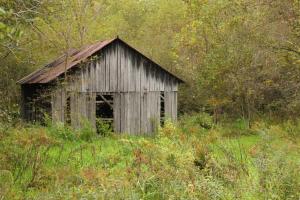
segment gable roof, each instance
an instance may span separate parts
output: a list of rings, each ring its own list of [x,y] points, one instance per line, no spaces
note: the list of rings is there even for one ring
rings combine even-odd
[[[18,81],[17,83],[24,84],[47,83],[55,79],[66,71],[74,67],[78,64],[85,61],[88,58],[105,47],[111,44],[116,41],[120,41],[121,42],[141,55],[155,64],[159,67],[164,71],[174,77],[180,82],[184,82],[184,81],[164,68],[159,65],[129,45],[122,40],[117,37],[113,39],[98,42],[91,45],[86,46],[78,50],[71,50],[67,53],[69,54],[68,58],[68,62],[66,64],[66,57],[64,54],[52,62],[28,75]]]

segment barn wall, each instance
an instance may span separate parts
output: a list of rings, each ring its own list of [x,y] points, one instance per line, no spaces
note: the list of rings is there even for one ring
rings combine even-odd
[[[62,89],[58,89],[52,92],[52,98],[51,102],[52,108],[52,119],[55,123],[58,122],[64,122],[64,118],[65,112],[64,114],[65,102],[66,97],[65,95],[65,91]]]
[[[154,92],[142,93],[141,96],[142,103],[141,118],[141,132],[143,133],[150,134],[156,131],[156,129],[159,125],[160,119],[160,92],[158,91],[159,92]]]
[[[131,92],[127,93],[115,93],[114,100],[114,123],[115,131],[120,133],[141,134],[139,133],[145,134],[149,134],[154,132],[159,124],[160,114],[160,92]]]
[[[168,73],[160,69],[160,67],[142,56],[133,50],[120,43],[115,43],[100,51],[102,52],[95,56],[87,63],[88,67],[81,67],[75,74],[68,89],[69,91],[94,92],[128,92],[151,91],[177,91],[178,82],[175,77],[172,76]]]
[[[178,82],[173,76],[162,70],[154,63],[137,53],[133,50],[120,43],[114,43],[101,51],[101,53],[94,57],[71,74],[69,74],[67,84],[64,90],[58,89],[52,93],[52,116],[54,121],[65,121],[66,99],[70,96],[71,120],[72,127],[80,127],[83,119],[86,118],[95,126],[95,105],[96,93],[110,93],[114,94],[114,127],[116,132],[136,134],[148,134],[153,133],[159,124],[160,116],[160,92],[164,90],[165,102],[165,113],[167,117],[176,120],[177,116],[177,88]]]
[[[170,120],[176,121],[177,119],[177,92],[164,91],[165,105],[165,115],[166,117],[172,119]]]
[[[69,93],[70,99],[70,109],[71,123],[72,127],[76,127],[77,128],[81,127],[84,122],[85,124],[84,120],[88,120],[94,128],[96,125],[96,102],[95,104],[96,98],[96,94],[94,93],[83,93],[71,92],[73,93]]]
[[[96,93],[70,92],[66,92],[65,89],[57,89],[52,92],[52,120],[55,122],[65,122],[67,113],[67,99],[70,98],[70,109],[69,113],[71,121],[71,126],[77,128],[82,127],[82,125],[87,119],[94,128],[96,124],[96,118],[95,120],[96,114],[95,115],[96,107]]]
[[[140,134],[144,134],[148,135],[156,131],[159,124],[160,116],[160,92],[130,92],[126,93],[114,93],[114,126],[115,132],[119,133]],[[70,114],[72,127],[76,128],[80,128],[86,119],[95,127],[96,121],[95,117],[96,103],[95,104],[96,97],[96,93],[67,93],[62,89],[58,89],[52,93],[52,118],[54,122],[66,122],[66,105],[67,107],[66,99],[70,96]],[[169,103],[165,101],[165,105],[169,105]]]

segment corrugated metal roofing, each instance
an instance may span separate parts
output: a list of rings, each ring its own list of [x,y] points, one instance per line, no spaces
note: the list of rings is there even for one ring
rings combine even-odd
[[[18,81],[18,83],[23,84],[46,83],[47,83],[53,80],[71,68],[74,67],[81,62],[84,62],[87,58],[91,56],[98,51],[102,49],[106,46],[117,40],[121,41],[122,42],[131,48],[138,52],[137,50],[130,46],[119,38],[114,38],[116,39],[107,40],[103,41],[84,47],[79,50],[70,50],[68,53],[68,61],[66,64],[66,57],[65,55],[61,56],[52,62],[48,64],[42,68],[37,70],[25,77]],[[179,80],[179,82],[183,82],[182,80],[159,65],[157,64],[160,67],[165,71]],[[150,59],[145,56],[142,54],[145,57],[150,60]]]

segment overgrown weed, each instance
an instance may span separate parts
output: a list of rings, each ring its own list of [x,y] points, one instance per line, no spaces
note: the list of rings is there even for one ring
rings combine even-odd
[[[290,122],[280,125],[267,125],[261,122],[252,124],[250,133],[244,125],[214,125],[210,127],[203,127],[199,122],[199,115],[196,121],[193,115],[190,120],[187,115],[176,124],[168,120],[159,128],[158,133],[155,137],[141,137],[125,135],[106,135],[102,137],[97,136],[93,127],[88,125],[79,132],[61,124],[53,124],[43,127],[37,125],[6,129],[1,135],[0,146],[0,174],[1,198],[12,199],[19,199],[23,197],[31,199],[64,199],[71,196],[76,199],[88,198],[105,199],[264,199],[299,199],[299,142],[294,131],[298,131],[298,125]],[[226,135],[231,127],[243,132]]]

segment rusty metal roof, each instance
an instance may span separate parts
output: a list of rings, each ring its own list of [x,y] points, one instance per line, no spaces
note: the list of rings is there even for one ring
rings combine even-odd
[[[43,67],[44,68],[39,69],[19,80],[17,83],[22,84],[47,83],[55,79],[66,71],[73,67],[74,67],[81,62],[85,62],[84,61],[95,53],[102,49],[113,42],[117,40],[121,41],[129,47],[141,54],[141,53],[117,37],[113,39],[109,40],[101,41],[88,46],[86,46],[78,50],[73,49],[68,52],[68,60],[66,64],[66,55],[63,55],[58,58],[52,62]],[[184,82],[184,81],[154,62],[154,63],[160,67],[165,71],[180,81],[178,82]],[[145,57],[150,60],[150,59],[145,56],[142,54]]]

